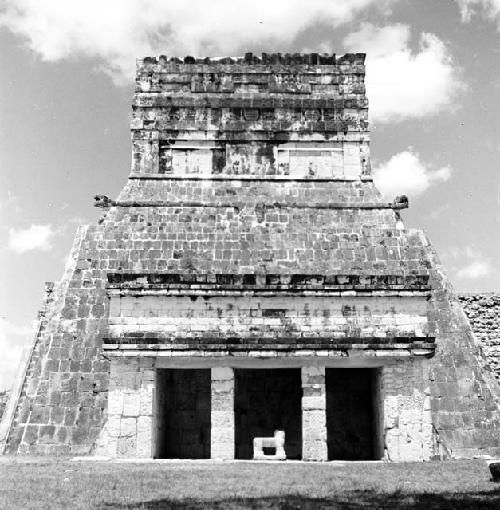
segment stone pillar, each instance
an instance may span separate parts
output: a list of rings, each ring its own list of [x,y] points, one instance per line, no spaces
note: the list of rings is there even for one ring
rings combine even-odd
[[[434,454],[434,444],[430,395],[428,384],[428,359],[410,359],[401,362],[396,365],[384,366],[382,373],[382,394],[384,414],[384,455],[387,460],[408,462],[430,460]]]
[[[114,457],[144,457],[149,458],[153,456],[153,399],[155,384],[155,370],[153,358],[125,359],[112,359],[110,367],[110,382],[108,398],[108,421],[102,432],[97,445],[96,454]]]
[[[215,367],[211,369],[211,459],[228,460],[234,459],[235,446],[234,394],[234,370],[229,367]]]
[[[302,399],[302,456],[303,460],[316,461],[328,461],[327,441],[326,404],[325,367],[309,366],[304,366],[301,370],[303,394]]]

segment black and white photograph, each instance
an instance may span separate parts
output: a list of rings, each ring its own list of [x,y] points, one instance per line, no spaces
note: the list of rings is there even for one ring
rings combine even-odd
[[[500,509],[500,20],[499,0],[0,0],[0,510],[318,509]]]

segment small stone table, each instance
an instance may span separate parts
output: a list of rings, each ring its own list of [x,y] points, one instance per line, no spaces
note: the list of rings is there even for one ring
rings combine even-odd
[[[285,431],[276,430],[274,433],[274,437],[258,437],[253,439],[254,453],[253,460],[286,460],[286,454],[284,449],[285,437]],[[275,448],[275,453],[270,455],[264,453],[264,448]]]

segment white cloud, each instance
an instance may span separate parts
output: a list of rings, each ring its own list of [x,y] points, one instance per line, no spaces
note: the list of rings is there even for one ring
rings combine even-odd
[[[47,251],[51,249],[51,239],[55,233],[50,224],[46,225],[40,225],[32,224],[28,229],[9,229],[8,248],[18,253],[23,253],[27,251],[36,250]]]
[[[467,264],[457,271],[456,276],[459,278],[471,279],[475,279],[485,277],[490,275],[492,271],[492,266],[488,261],[482,260],[476,260]]]
[[[421,33],[418,52],[412,52],[410,45],[410,28],[403,24],[396,24],[383,27],[377,27],[365,22],[358,31],[345,37],[344,44],[348,51],[367,51],[367,71],[366,80],[367,92],[370,102],[370,116],[373,120],[382,122],[403,120],[407,118],[419,118],[436,113],[452,105],[457,93],[464,88],[453,62],[450,53],[443,42],[435,35],[428,33]]]
[[[462,248],[456,248],[449,249],[443,254],[452,261],[451,268],[455,273],[458,278],[470,280],[484,278],[490,276],[494,273],[494,267],[486,256],[480,251],[471,246],[467,246]]]
[[[136,57],[165,53],[180,56],[192,54],[201,56],[227,54],[246,48],[250,51],[257,45],[261,48],[282,48],[291,42],[300,32],[319,20],[329,23],[334,27],[350,21],[356,13],[371,5],[384,10],[393,0],[309,0],[306,4],[301,0],[256,0],[243,2],[232,0],[166,0],[4,0],[5,6],[0,16],[0,23],[23,38],[32,50],[48,61],[83,56],[102,59],[104,69],[112,75],[132,78]]]
[[[31,338],[32,332],[31,328],[22,326],[16,326],[5,319],[0,317],[0,351],[2,354],[0,357],[0,391],[9,388],[12,383],[18,367],[23,349],[29,342]]]
[[[489,257],[485,256],[481,251],[469,245],[464,247],[449,246],[442,250],[442,257],[446,264],[458,279],[471,281],[483,279],[492,276],[496,271]]]
[[[492,19],[498,18],[500,13],[500,0],[458,0],[458,4],[460,9],[463,21],[469,22],[474,15],[480,15]]]
[[[411,197],[419,196],[431,186],[440,182],[447,181],[450,177],[452,172],[450,167],[443,167],[436,169],[431,169],[422,163],[418,154],[409,150],[398,153],[386,162],[375,167],[374,172],[374,180],[377,187],[383,195],[392,198],[398,195],[405,194]]]

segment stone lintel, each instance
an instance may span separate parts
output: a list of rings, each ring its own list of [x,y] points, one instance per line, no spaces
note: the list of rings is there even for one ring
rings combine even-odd
[[[122,346],[115,344],[111,344],[103,347],[107,357],[145,357],[150,356],[172,358],[188,356],[200,356],[200,352],[204,358],[236,357],[245,358],[260,358],[264,359],[273,358],[291,358],[314,357],[319,359],[328,358],[341,358],[354,357],[377,358],[398,358],[421,357],[425,358],[432,357],[435,352],[435,348],[421,349],[400,349],[356,350],[352,349],[338,350],[311,349],[305,350],[292,350],[279,352],[275,350],[269,350],[265,351],[261,350],[234,351],[229,349],[224,349],[208,351],[203,351],[199,349],[187,349],[181,350],[148,348],[144,350],[144,346]]]

